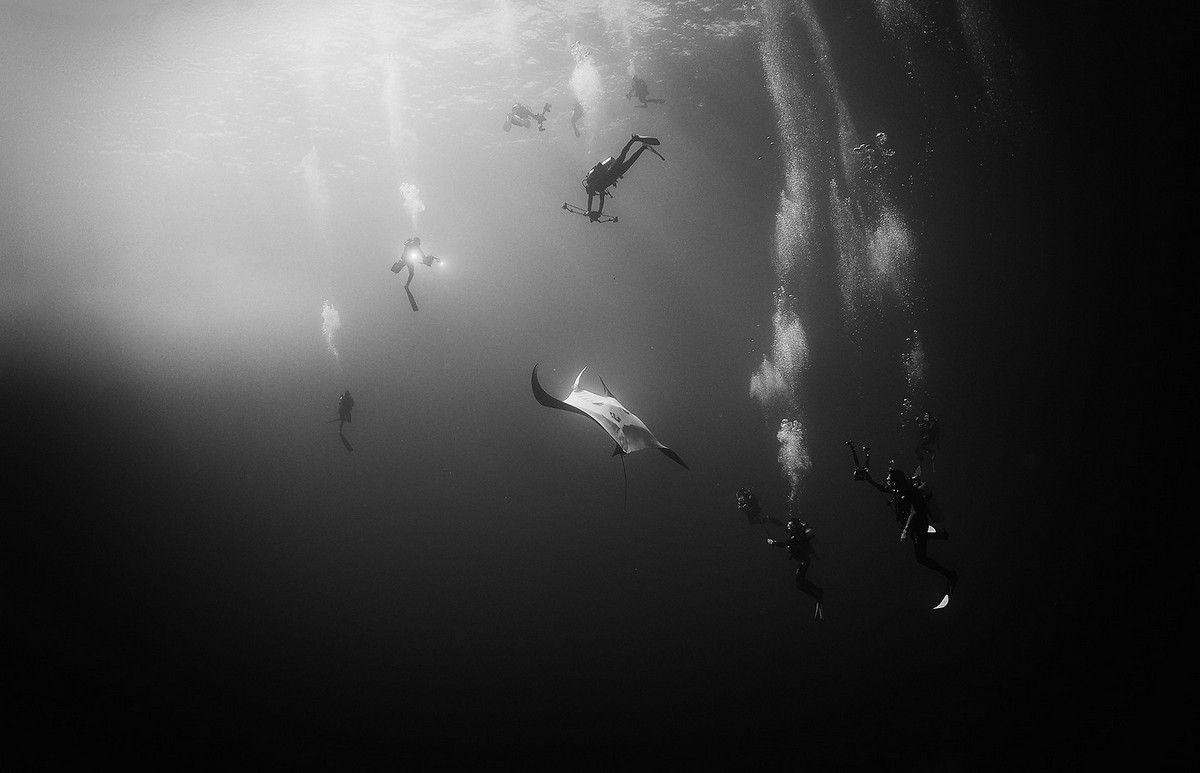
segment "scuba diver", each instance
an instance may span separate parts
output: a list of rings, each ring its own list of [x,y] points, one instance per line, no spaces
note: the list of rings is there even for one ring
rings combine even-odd
[[[935,471],[935,456],[939,446],[939,435],[940,429],[938,421],[927,412],[918,420],[918,427],[920,435],[918,443],[914,450],[920,466],[924,464],[924,454],[929,454],[931,469]]]
[[[418,311],[418,307],[409,287],[414,277],[415,271],[415,264],[419,262],[426,266],[432,266],[434,262],[441,262],[439,258],[432,255],[426,255],[421,248],[421,241],[419,237],[413,237],[405,241],[400,258],[392,266],[390,270],[398,275],[402,269],[407,266],[409,273],[404,289],[409,298],[411,307],[414,312]]]
[[[339,425],[339,434],[342,430],[342,426],[346,423],[352,421],[351,412],[355,404],[350,392],[346,390],[343,395],[339,397],[338,403]]]
[[[647,108],[647,103],[665,103],[666,99],[654,99],[648,98],[649,91],[646,82],[634,74],[632,77],[632,85],[630,90],[626,95],[627,100],[636,95],[641,103],[633,107]]]
[[[735,494],[738,511],[746,516],[750,525],[762,525],[765,531],[767,521],[782,528],[786,525],[777,518],[764,515],[757,497],[751,490],[745,487],[740,487]]]
[[[889,468],[884,485],[873,480],[867,467],[858,466],[857,454],[851,444],[851,449],[856,465],[853,475],[855,480],[866,481],[882,493],[892,494],[887,503],[893,508],[897,523],[903,523],[899,541],[904,542],[911,538],[917,563],[942,575],[947,581],[944,597],[934,609],[941,609],[948,604],[957,584],[958,572],[946,568],[926,554],[928,540],[944,540],[949,538],[948,531],[933,524],[941,520],[931,503],[932,495],[918,473],[910,478],[902,471],[894,467]],[[869,449],[866,449],[868,462],[869,467]]]
[[[604,198],[610,195],[607,189],[616,185],[638,159],[642,152],[648,149],[665,161],[664,157],[653,147],[660,144],[659,139],[633,134],[616,159],[609,157],[595,165],[587,174],[581,183],[588,195],[587,210],[585,211],[564,202],[563,208],[575,213],[585,215],[593,222],[617,222],[616,216],[603,216]],[[636,143],[642,144],[631,156],[627,158],[630,148]],[[599,209],[593,210],[593,203],[597,194],[599,198]]]
[[[576,123],[585,115],[586,111],[580,102],[576,101],[573,106],[571,117],[571,125],[577,138],[581,136],[581,133]]]
[[[505,132],[511,131],[511,126],[516,125],[528,128],[532,125],[532,120],[537,122],[539,131],[545,131],[544,122],[546,113],[550,111],[551,105],[546,102],[541,113],[535,113],[524,104],[518,103],[512,106],[503,126]]]
[[[349,452],[354,450],[343,434],[342,429],[344,424],[352,421],[351,412],[355,404],[350,392],[347,390],[338,398],[338,418],[329,421],[329,423],[335,421],[339,422],[338,432],[342,443]]]
[[[823,619],[823,589],[807,579],[806,575],[812,558],[820,558],[819,554],[812,542],[815,536],[810,526],[795,517],[791,517],[786,526],[789,535],[785,541],[768,538],[766,544],[786,549],[790,559],[798,562],[795,578],[796,588],[817,600],[813,619]]]

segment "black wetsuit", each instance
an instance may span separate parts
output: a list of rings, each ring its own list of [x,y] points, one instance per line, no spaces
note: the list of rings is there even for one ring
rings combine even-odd
[[[812,558],[815,553],[811,543],[811,531],[807,526],[802,524],[798,530],[792,531],[783,546],[789,554],[790,559],[798,562],[795,578],[796,587],[821,603],[823,597],[823,589],[806,579],[806,575]]]
[[[637,96],[642,106],[646,105],[649,92],[646,82],[640,78],[634,77],[632,87],[630,91],[627,95],[627,99],[631,96]]]
[[[645,140],[658,141],[651,138],[645,138],[634,135],[622,149],[620,156],[615,159],[609,158],[595,165],[587,174],[583,181],[583,186],[588,195],[587,212],[602,213],[608,188],[616,184],[619,179],[624,176],[648,146]],[[627,159],[630,148],[637,142],[644,143]],[[600,197],[598,210],[593,210],[593,202],[596,195]]]
[[[354,401],[348,389],[339,399],[338,408],[338,412],[340,421],[339,426],[340,433],[344,423],[351,422],[351,411],[354,406]]]
[[[919,564],[940,574],[952,583],[957,575],[927,555],[927,544],[930,539],[946,539],[945,534],[939,532],[929,533],[930,518],[929,505],[910,479],[904,478],[902,483],[879,488],[892,493],[892,497],[889,503],[895,511],[897,522],[901,523],[913,545],[915,557]]]
[[[781,527],[785,526],[782,522],[773,517],[763,515],[760,503],[755,494],[749,491],[737,493],[737,504],[738,510],[746,516],[749,524],[754,525],[764,524],[769,521]]]

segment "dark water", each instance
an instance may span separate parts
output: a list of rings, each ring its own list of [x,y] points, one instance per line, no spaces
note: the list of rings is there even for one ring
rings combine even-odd
[[[0,3],[4,396],[10,411],[4,553],[8,701],[20,737],[48,730],[63,743],[18,742],[4,753],[17,762],[124,759],[203,767],[308,763],[331,768],[549,763],[602,769],[781,762],[825,768],[948,770],[1078,767],[1132,742],[1118,733],[1135,693],[1127,638],[1138,616],[1111,575],[1117,514],[1099,505],[1086,456],[1124,432],[1110,361],[1115,320],[1090,261],[1119,240],[1087,136],[1063,153],[1060,139],[1108,70],[1063,53],[1061,39],[1089,31],[1019,3],[676,3]],[[943,448],[930,475],[954,538],[931,551],[963,576],[952,606],[934,613],[940,578],[914,564],[878,494],[851,480],[847,438],[873,447],[873,469],[914,464],[915,415],[928,409],[942,419]],[[627,457],[628,505],[610,439],[583,418],[541,408],[528,390],[535,362],[547,389],[561,396],[585,364],[691,468],[647,452]],[[791,506],[815,527],[823,554],[808,575],[827,589],[825,621],[792,586],[792,568],[732,508],[737,486],[750,485],[779,517]],[[665,162],[645,153],[605,206],[621,222],[597,226],[560,208],[583,203],[582,173],[634,133],[659,137]],[[414,314],[390,265],[412,234],[445,264],[416,270]],[[545,130],[500,127],[512,102],[552,106]],[[346,452],[330,420],[344,388],[357,399]],[[634,70],[667,102],[642,109],[623,98]],[[569,116],[576,99],[587,108],[576,138]]]

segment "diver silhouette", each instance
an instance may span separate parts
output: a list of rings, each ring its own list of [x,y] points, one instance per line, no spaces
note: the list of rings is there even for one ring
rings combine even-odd
[[[754,492],[745,487],[741,487],[735,493],[738,511],[747,517],[749,525],[761,525],[766,531],[766,524],[769,522],[782,528],[786,525],[777,518],[763,514],[760,502]]]
[[[539,131],[545,131],[544,123],[546,119],[545,114],[550,111],[551,105],[546,102],[541,113],[535,113],[524,104],[518,103],[513,105],[502,127],[505,132],[511,131],[511,127],[515,125],[530,129],[532,122],[537,121]]]
[[[432,266],[434,262],[440,262],[440,259],[432,255],[426,255],[421,248],[421,241],[419,237],[413,237],[405,241],[400,258],[393,265],[390,270],[398,275],[403,268],[407,267],[409,273],[404,288],[410,302],[410,306],[414,312],[419,310],[414,297],[408,287],[414,279],[415,267],[417,261],[426,266]]]
[[[903,523],[899,541],[904,542],[911,539],[917,563],[943,576],[947,580],[943,601],[934,609],[943,607],[948,604],[958,582],[958,573],[943,566],[926,554],[929,540],[944,540],[949,538],[948,532],[934,523],[939,520],[930,504],[931,495],[918,474],[910,478],[902,471],[893,467],[889,469],[884,485],[873,480],[868,469],[864,467],[855,467],[854,479],[865,481],[881,492],[891,494],[888,504],[892,507],[897,523]]]
[[[339,426],[339,432],[341,432],[344,424],[352,421],[352,415],[351,413],[355,403],[348,389],[339,398],[338,402]]]
[[[787,523],[788,536],[786,540],[767,539],[767,544],[786,549],[790,559],[798,562],[795,578],[796,588],[814,598],[816,603],[813,619],[823,619],[823,589],[805,577],[812,559],[820,557],[812,542],[815,536],[810,526],[794,516]]]
[[[927,412],[918,420],[919,441],[914,450],[919,465],[923,465],[925,458],[925,453],[929,455],[931,471],[935,471],[935,460],[940,441],[940,427],[937,419]]]
[[[609,157],[593,166],[581,182],[588,195],[587,210],[581,210],[577,207],[564,203],[563,208],[578,214],[584,214],[593,222],[606,221],[617,222],[615,217],[603,215],[605,197],[611,195],[607,189],[616,185],[618,180],[624,176],[644,151],[648,149],[665,161],[664,157],[653,147],[660,144],[659,139],[633,134],[617,158]],[[629,151],[635,143],[641,143],[640,147],[630,156]],[[596,196],[599,196],[599,209],[592,209]]]
[[[630,90],[626,95],[627,100],[636,95],[640,103],[633,107],[647,108],[647,103],[665,103],[666,99],[649,98],[648,86],[644,80],[635,75],[632,78],[632,85]]]
[[[581,132],[577,125],[579,120],[585,115],[586,111],[582,104],[578,101],[576,101],[573,106],[571,117],[571,125],[577,138],[581,136]]]
[[[347,451],[353,451],[352,447],[342,432],[344,424],[352,421],[352,416],[351,412],[354,406],[354,400],[349,390],[347,390],[338,398],[338,417],[329,421],[329,423],[336,421],[340,423],[338,429],[340,439]]]

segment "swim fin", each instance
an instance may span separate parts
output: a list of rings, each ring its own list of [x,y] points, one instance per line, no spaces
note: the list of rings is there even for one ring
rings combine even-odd
[[[943,599],[934,608],[935,610],[945,608],[950,603],[951,597],[956,587],[958,579],[958,575],[957,572],[953,572],[949,580]]]

